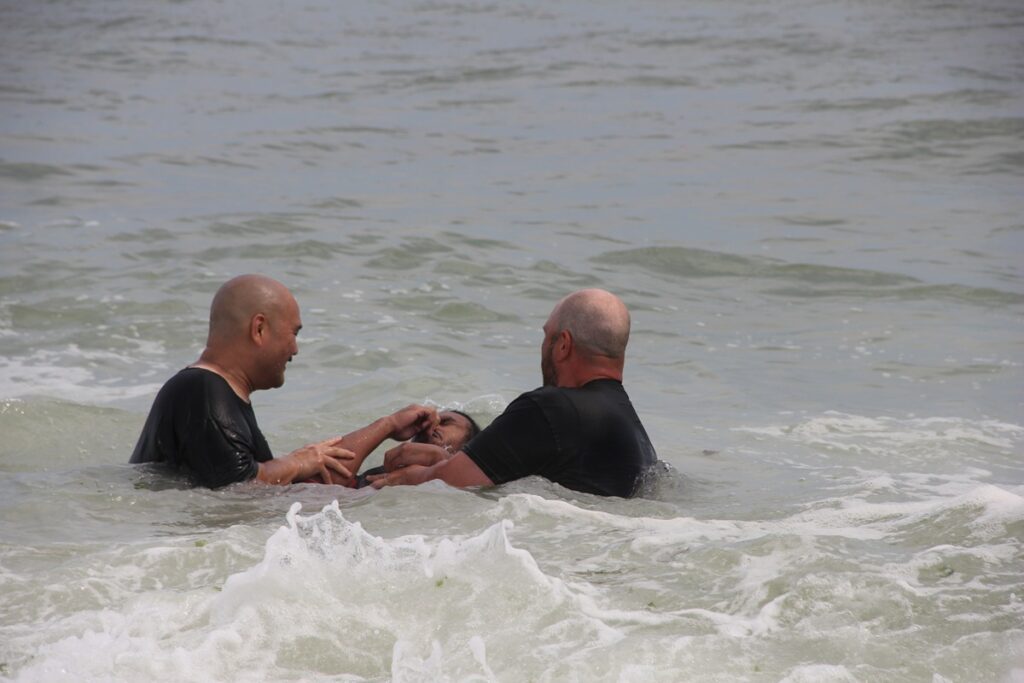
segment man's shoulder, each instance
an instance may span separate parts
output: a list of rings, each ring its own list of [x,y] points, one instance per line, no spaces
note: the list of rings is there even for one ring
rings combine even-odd
[[[187,367],[178,372],[166,381],[159,393],[162,400],[183,401],[224,400],[229,399],[233,392],[226,380],[216,373],[199,368]]]
[[[180,370],[165,382],[164,387],[202,387],[227,385],[226,380],[219,375],[211,371],[191,366],[188,366]]]
[[[579,387],[543,386],[520,395],[515,401],[525,400],[534,402],[541,405],[572,403],[576,401],[595,394],[609,394],[626,395],[621,381],[610,379],[598,379]]]
[[[512,403],[523,400],[531,400],[550,395],[559,391],[560,387],[548,386],[541,386],[529,391],[524,392],[517,397]]]
[[[539,408],[543,411],[552,408],[567,406],[572,403],[572,389],[554,386],[542,386],[519,395],[508,407],[509,410],[526,410]]]

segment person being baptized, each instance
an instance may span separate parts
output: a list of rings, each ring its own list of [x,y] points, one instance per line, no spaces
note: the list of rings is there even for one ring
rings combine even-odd
[[[407,449],[416,447],[411,444],[423,444],[428,447],[440,447],[450,455],[457,453],[473,438],[480,433],[481,429],[475,419],[467,413],[459,410],[443,410],[438,413],[438,419],[436,424],[431,425],[414,435],[404,447]],[[381,465],[364,471],[356,476],[353,484],[355,488],[362,488],[370,484],[373,478],[386,473],[385,466]]]

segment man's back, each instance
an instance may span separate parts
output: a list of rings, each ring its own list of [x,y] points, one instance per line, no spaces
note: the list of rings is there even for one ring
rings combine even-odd
[[[630,496],[637,494],[647,470],[657,462],[656,453],[621,384],[631,322],[627,306],[615,295],[603,289],[583,289],[568,295],[557,303],[542,328],[541,361],[542,388],[520,395],[492,424],[452,457],[437,459],[435,454],[420,455],[420,462],[402,452],[393,458],[387,476],[374,482],[375,487],[420,483],[438,478],[454,486],[492,485],[538,474],[572,489],[601,495]]]
[[[602,495],[633,496],[643,472],[656,461],[656,453],[621,383],[611,379],[599,379],[578,388],[543,387],[520,396],[486,429],[463,449],[466,453],[495,484],[536,474],[575,490]]]

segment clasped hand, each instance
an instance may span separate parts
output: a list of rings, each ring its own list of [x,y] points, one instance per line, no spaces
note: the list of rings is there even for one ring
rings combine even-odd
[[[409,485],[421,483],[427,472],[427,468],[440,462],[450,457],[450,453],[443,448],[431,444],[411,442],[405,442],[385,452],[384,462],[385,474],[372,475],[367,478],[373,486],[378,489],[387,485]]]
[[[404,441],[411,438],[421,432],[434,429],[440,423],[436,408],[413,404],[393,413],[390,417],[391,425],[390,438],[399,441]]]
[[[320,442],[307,445],[294,451],[287,456],[296,462],[299,472],[294,480],[300,480],[310,478],[317,479],[322,482],[332,482],[332,472],[347,480],[352,478],[352,472],[341,463],[353,460],[357,456],[351,451],[341,446],[342,437],[337,437]]]

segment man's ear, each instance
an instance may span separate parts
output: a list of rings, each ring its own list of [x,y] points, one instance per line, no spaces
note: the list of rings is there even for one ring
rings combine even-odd
[[[267,321],[266,316],[262,313],[258,313],[250,319],[250,338],[258,345],[262,345],[265,340],[265,336],[267,331]]]
[[[568,330],[564,330],[559,333],[555,343],[555,351],[559,360],[563,360],[569,356],[573,347],[573,339],[571,334]]]

